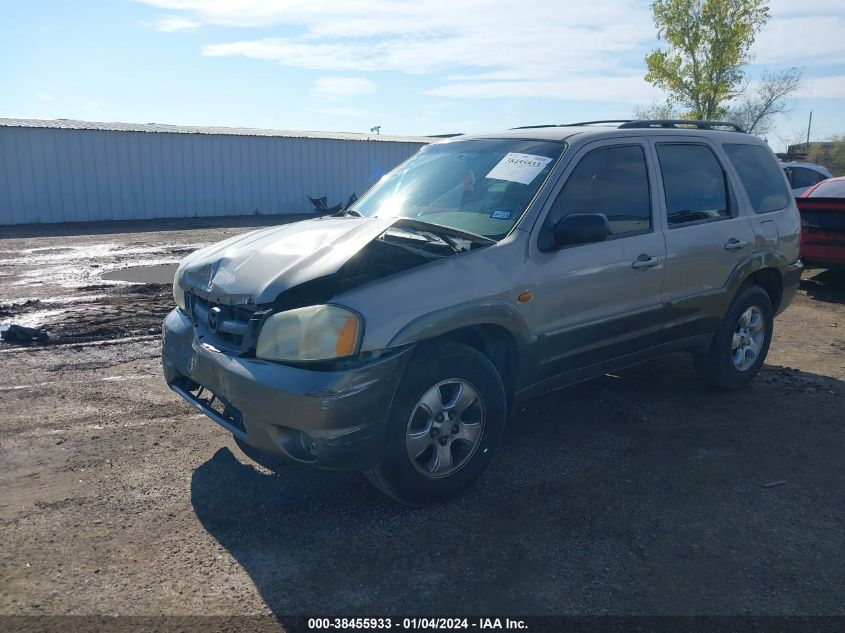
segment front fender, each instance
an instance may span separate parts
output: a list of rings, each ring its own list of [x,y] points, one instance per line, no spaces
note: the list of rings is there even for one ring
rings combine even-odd
[[[531,344],[534,340],[524,320],[515,307],[502,300],[491,299],[471,302],[445,308],[417,317],[398,331],[390,341],[389,348],[427,340],[466,327],[482,325],[496,325],[508,330],[515,338],[519,347],[524,349]]]

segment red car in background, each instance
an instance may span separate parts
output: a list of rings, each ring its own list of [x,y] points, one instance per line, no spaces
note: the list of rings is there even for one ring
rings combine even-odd
[[[836,267],[845,266],[845,177],[838,177],[822,181],[809,188],[796,199],[797,205],[801,215],[801,244],[800,251],[801,257],[805,262],[823,267]]]

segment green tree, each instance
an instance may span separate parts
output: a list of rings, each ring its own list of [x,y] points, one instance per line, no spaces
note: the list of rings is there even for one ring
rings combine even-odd
[[[756,34],[769,18],[768,8],[762,0],[655,0],[651,5],[658,38],[667,45],[646,55],[648,70],[646,80],[669,93],[669,104],[677,104],[687,109],[692,118],[713,119],[727,114],[726,103],[743,92],[743,68],[751,59],[749,51]]]
[[[809,162],[824,165],[836,176],[840,176],[845,175],[845,135],[834,137],[829,142],[823,143],[811,143],[808,149],[806,159]]]
[[[800,88],[802,80],[802,71],[794,67],[782,71],[774,72],[764,72],[759,81],[751,82],[730,102],[724,105],[718,117],[736,124],[749,133],[761,136],[771,131],[774,118],[778,115],[789,111],[790,107],[789,97]],[[681,110],[668,102],[664,104],[655,103],[649,106],[634,108],[633,115],[635,119],[691,119],[702,118],[689,111]]]
[[[649,106],[640,106],[634,108],[633,115],[634,119],[685,119],[683,118],[691,119],[688,113],[680,111],[670,103],[668,102],[662,104],[658,103],[654,103]]]

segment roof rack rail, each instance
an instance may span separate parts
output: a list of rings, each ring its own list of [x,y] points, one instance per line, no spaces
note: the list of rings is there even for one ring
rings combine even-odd
[[[653,120],[629,120],[618,127],[623,128],[658,128],[681,129],[687,129],[691,128],[703,130],[719,130],[724,128],[741,133],[745,133],[744,129],[734,123],[723,121],[693,120],[672,119],[657,119]]]
[[[582,126],[595,124],[626,123],[632,121],[629,119],[618,119],[616,120],[605,120],[589,121],[574,123],[551,124],[533,125],[521,126],[510,128],[511,130],[544,128],[551,127],[565,127]]]
[[[616,119],[612,120],[602,120],[586,121],[573,123],[561,124],[561,126],[565,127],[584,126],[598,124],[621,123],[620,127],[624,127],[624,123],[625,124],[632,122],[632,119]]]
[[[535,129],[551,127],[560,127],[560,124],[542,124],[538,125],[533,125],[521,126],[510,128],[510,130],[531,129]]]
[[[720,131],[725,130],[746,133],[744,129],[734,123],[722,121],[672,119],[636,120],[628,119],[614,119],[608,120],[585,121],[573,123],[534,125],[522,126],[511,128],[512,130],[546,128],[551,127],[570,127],[609,124],[618,124],[619,129],[644,128],[693,129]]]

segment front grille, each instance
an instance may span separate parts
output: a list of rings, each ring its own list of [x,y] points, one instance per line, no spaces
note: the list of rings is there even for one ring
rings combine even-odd
[[[250,322],[255,312],[255,307],[250,305],[230,306],[213,302],[195,295],[190,295],[190,312],[193,323],[198,328],[215,343],[231,349],[243,350],[245,340],[250,330]]]

